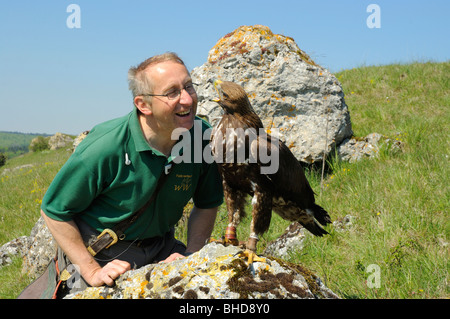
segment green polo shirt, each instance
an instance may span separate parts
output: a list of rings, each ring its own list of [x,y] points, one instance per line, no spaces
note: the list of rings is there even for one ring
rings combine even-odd
[[[149,146],[142,132],[136,109],[126,116],[97,125],[80,144],[52,181],[42,201],[42,209],[47,216],[60,221],[68,221],[78,217],[99,231],[110,228],[136,211],[146,203],[155,189],[158,179],[164,172],[165,166],[176,161],[177,156],[167,157]],[[142,216],[125,231],[127,240],[140,239],[163,235],[173,227],[181,217],[184,206],[192,198],[197,208],[212,208],[221,205],[223,200],[223,191],[220,177],[216,164],[204,160],[199,162],[196,155],[197,161],[185,160],[172,166],[169,176],[156,198]],[[188,138],[180,138],[179,143],[184,142],[184,148],[178,147],[180,156],[184,154],[188,146],[194,160],[194,150],[198,152],[200,147],[194,145],[195,134],[202,133],[211,126],[197,117],[195,126],[189,131],[191,142],[187,144]],[[202,150],[210,141],[201,139]]]

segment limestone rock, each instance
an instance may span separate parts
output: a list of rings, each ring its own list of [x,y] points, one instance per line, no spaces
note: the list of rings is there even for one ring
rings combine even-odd
[[[343,232],[351,230],[354,228],[355,224],[356,217],[351,215],[346,215],[344,217],[334,221],[333,224],[335,230],[339,232]]]
[[[28,245],[26,253],[24,254],[24,258],[22,272],[27,274],[31,277],[34,278],[43,273],[51,259],[55,257],[57,249],[56,243],[50,231],[47,227],[43,218],[41,216],[31,231],[28,241]]]
[[[326,287],[316,275],[300,265],[288,263],[278,259],[266,257],[266,262],[255,262],[253,265],[254,275],[248,268],[244,260],[240,255],[241,249],[233,246],[226,247],[212,242],[199,251],[186,258],[179,259],[171,263],[151,264],[138,269],[127,272],[117,279],[115,287],[91,287],[79,293],[66,296],[67,299],[102,298],[121,299],[135,299],[140,298],[163,299],[181,298],[189,299],[278,298],[339,298],[336,294]]]
[[[302,249],[304,245],[305,233],[306,233],[305,229],[301,224],[297,222],[293,222],[288,226],[283,234],[279,237],[273,241],[268,244],[264,252],[266,255],[270,255],[275,256],[280,258],[284,258],[288,257],[289,252],[297,251]]]
[[[72,149],[74,152],[76,148],[81,142],[89,133],[89,131],[84,131],[75,138],[72,145]]]
[[[350,117],[341,85],[334,75],[314,62],[306,53],[301,50],[292,38],[272,33],[268,27],[257,25],[253,26],[242,26],[221,38],[210,51],[207,62],[193,70],[191,74],[194,82],[199,84],[197,91],[199,101],[197,113],[206,117],[214,126],[222,114],[221,108],[210,100],[217,97],[212,84],[207,81],[214,78],[235,82],[243,86],[247,93],[254,109],[261,119],[266,129],[273,134],[277,133],[299,160],[308,163],[319,161],[323,158],[324,150],[329,153],[344,140],[352,136]]]
[[[383,146],[395,153],[403,149],[403,143],[398,139],[391,139],[382,135],[378,133],[372,133],[362,138],[358,138],[354,137],[353,138],[344,140],[337,148],[337,154],[339,158],[344,161],[355,162],[360,160],[364,158],[368,158],[377,157],[380,150]]]
[[[56,134],[50,137],[48,141],[49,146],[51,150],[55,150],[66,147],[72,144],[74,139],[68,135],[60,133],[56,133]]]
[[[28,237],[26,236],[22,236],[20,237],[15,239],[11,241],[6,243],[0,247],[0,267],[8,265],[12,262],[11,258],[15,256],[22,256],[26,253],[28,245]]]

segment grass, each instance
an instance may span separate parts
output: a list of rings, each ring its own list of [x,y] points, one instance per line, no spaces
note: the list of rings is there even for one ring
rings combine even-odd
[[[69,157],[70,153],[64,149],[54,151],[47,151],[36,153],[30,153],[8,160],[5,166],[0,168],[0,245],[20,236],[29,236],[32,228],[40,216],[40,207],[42,198],[51,182],[58,171]],[[11,266],[0,267],[0,298],[16,298],[21,291],[31,282],[31,279],[21,273],[22,263],[22,259],[15,257]]]
[[[331,157],[328,162],[329,170],[321,190],[319,169],[310,168],[306,173],[317,195],[317,202],[329,211],[333,220],[339,220],[348,214],[355,217],[352,227],[343,232],[328,225],[330,235],[320,238],[306,236],[304,250],[290,252],[289,261],[298,262],[317,273],[329,288],[344,298],[449,298],[449,187],[449,139],[450,107],[449,86],[450,63],[419,63],[361,68],[343,71],[335,75],[343,86],[350,112],[355,136],[360,137],[375,132],[403,141],[403,152],[394,152],[388,148],[382,149],[378,157],[354,163],[341,162]],[[28,235],[39,215],[39,202],[57,171],[70,155],[61,150],[42,154],[31,154],[9,160],[0,170],[0,244],[22,235]],[[0,298],[14,298],[29,282],[20,273],[20,259],[15,259],[13,265],[0,268]],[[271,227],[259,242],[258,248],[261,252],[269,242],[282,234],[288,223],[273,213]],[[213,236],[220,239],[227,223],[225,206],[221,206]],[[379,268],[379,287],[370,286],[371,264]],[[248,235],[249,215],[238,229],[238,237],[244,241]],[[177,229],[177,237],[186,240],[183,225]],[[35,166],[12,170],[16,167],[30,163]],[[248,203],[248,216],[252,208]]]
[[[325,189],[316,200],[330,211],[333,219],[339,219],[349,214],[356,217],[354,229],[343,233],[330,228],[331,235],[324,238],[309,238],[304,250],[292,257],[317,271],[326,281],[328,286],[343,297],[352,298],[449,298],[448,276],[449,206],[448,169],[450,112],[449,81],[450,63],[418,63],[407,65],[394,65],[347,70],[336,75],[343,85],[355,135],[361,137],[374,131],[402,141],[405,146],[403,152],[395,153],[385,150],[377,159],[365,160],[352,164],[331,160],[332,173],[327,177]],[[380,266],[380,287],[369,289],[366,281],[369,275],[366,271],[371,263]]]

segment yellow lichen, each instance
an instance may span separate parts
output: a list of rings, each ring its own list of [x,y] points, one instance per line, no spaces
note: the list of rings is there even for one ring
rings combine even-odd
[[[263,40],[269,43],[279,43],[284,44],[296,52],[300,56],[302,60],[309,64],[316,65],[308,55],[296,47],[295,42],[293,38],[277,34],[273,34],[271,30],[267,26],[259,25],[252,26],[242,26],[222,37],[210,51],[208,58],[208,62],[212,64],[216,63],[221,60],[234,56],[238,54],[243,54],[250,51],[254,47],[258,45],[264,54],[268,49],[262,45],[261,42]]]

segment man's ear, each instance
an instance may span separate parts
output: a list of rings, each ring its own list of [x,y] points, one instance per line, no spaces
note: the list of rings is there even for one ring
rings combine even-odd
[[[134,103],[135,105],[142,114],[147,115],[151,115],[152,113],[151,104],[150,104],[145,101],[143,96],[136,96],[134,99]]]

